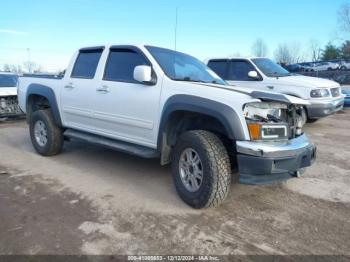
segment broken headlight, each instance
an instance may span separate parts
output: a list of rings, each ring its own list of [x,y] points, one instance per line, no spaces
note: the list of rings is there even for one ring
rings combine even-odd
[[[246,104],[244,108],[244,115],[246,119],[248,128],[250,134],[251,140],[288,140],[290,133],[290,125],[288,121],[288,108],[287,104],[280,103],[274,102],[255,102]]]

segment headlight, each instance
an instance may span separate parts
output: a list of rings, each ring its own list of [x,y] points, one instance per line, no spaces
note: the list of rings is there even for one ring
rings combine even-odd
[[[288,108],[286,104],[273,102],[268,103],[266,102],[260,102],[256,103],[250,103],[245,105],[244,110],[244,115],[246,118],[248,129],[252,140],[283,140],[288,139],[289,135],[289,125],[287,119],[288,118],[287,113]]]
[[[329,89],[315,89],[310,92],[310,96],[313,98],[328,97],[330,94],[328,90]]]
[[[286,124],[273,124],[259,123],[253,122],[255,123],[249,122],[251,123],[247,123],[251,139],[254,140],[279,140],[288,139],[288,125]]]

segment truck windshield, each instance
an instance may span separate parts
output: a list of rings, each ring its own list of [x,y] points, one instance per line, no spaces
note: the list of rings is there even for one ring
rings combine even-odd
[[[16,87],[17,85],[18,77],[14,75],[12,75],[0,74],[0,88],[7,87]]]
[[[149,46],[146,46],[147,49],[152,55],[158,63],[167,76],[173,80],[178,81],[189,81],[194,82],[213,83],[217,84],[226,85],[226,82],[223,80],[204,64],[197,59],[189,55],[180,52],[174,51],[167,49]]]
[[[255,58],[257,59],[252,59],[252,60],[255,64],[266,76],[271,77],[282,77],[289,76],[292,74],[279,65],[269,59],[265,58]]]

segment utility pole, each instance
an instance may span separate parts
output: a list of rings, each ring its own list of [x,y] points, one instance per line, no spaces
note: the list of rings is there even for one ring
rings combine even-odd
[[[177,49],[177,34],[178,20],[178,7],[176,7],[176,11],[175,24],[175,52]]]
[[[28,69],[29,73],[33,73],[30,71],[32,71],[31,60],[30,62],[31,58],[30,53],[30,48],[25,49],[27,50],[27,57]]]

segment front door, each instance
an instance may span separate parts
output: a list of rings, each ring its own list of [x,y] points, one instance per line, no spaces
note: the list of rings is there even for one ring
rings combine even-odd
[[[134,47],[112,47],[109,53],[103,75],[99,85],[96,89],[96,96],[94,106],[93,118],[96,123],[96,131],[102,135],[155,148],[156,146],[156,129],[159,110],[159,102],[161,90],[161,81],[158,80],[156,85],[146,85],[135,81],[133,75],[135,67],[139,65],[151,65],[147,58],[143,55],[142,51]]]

